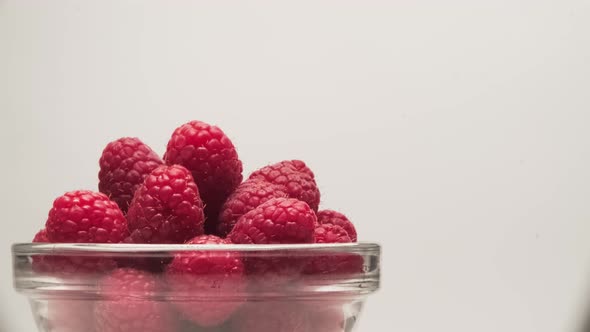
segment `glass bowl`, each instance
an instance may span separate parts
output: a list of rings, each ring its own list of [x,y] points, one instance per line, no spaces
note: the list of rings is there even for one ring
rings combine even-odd
[[[294,245],[148,245],[126,244],[65,244],[27,243],[12,245],[14,284],[17,291],[28,297],[39,331],[46,332],[230,332],[337,332],[352,331],[366,297],[379,288],[380,245],[370,243]]]

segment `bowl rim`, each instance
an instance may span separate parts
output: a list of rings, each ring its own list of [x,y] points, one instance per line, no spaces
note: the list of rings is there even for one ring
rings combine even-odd
[[[358,255],[364,257],[365,264],[372,267],[352,274],[329,275],[329,280],[323,275],[309,275],[306,280],[311,283],[310,287],[294,288],[298,293],[290,293],[289,296],[304,299],[327,295],[334,296],[365,296],[374,292],[379,288],[380,276],[381,247],[378,243],[358,242],[356,243],[319,244],[272,244],[266,245],[238,244],[207,244],[203,245],[187,244],[106,244],[78,243],[16,243],[12,245],[13,273],[13,284],[17,292],[24,294],[31,298],[75,298],[86,299],[90,296],[99,296],[92,280],[103,273],[93,274],[66,274],[62,275],[35,271],[32,264],[37,257],[66,257],[66,259],[74,259],[91,257],[127,260],[131,258],[166,259],[189,252],[209,252],[208,255],[238,253],[243,259],[296,257],[307,258],[328,255]],[[275,296],[276,290],[272,288],[268,290],[257,290],[255,296],[249,293],[248,297],[263,298]],[[216,298],[230,299],[244,294],[219,294]],[[171,294],[176,297],[183,297],[178,294]]]
[[[354,253],[368,255],[380,255],[381,249],[381,244],[370,242],[356,242],[351,243],[309,244],[207,244],[203,245],[187,244],[134,244],[120,243],[116,244],[92,243],[16,243],[12,245],[12,254],[19,256],[26,255],[93,254],[143,255],[152,253],[154,254],[166,252],[207,251],[259,252],[275,253],[279,252],[283,254],[315,252]]]

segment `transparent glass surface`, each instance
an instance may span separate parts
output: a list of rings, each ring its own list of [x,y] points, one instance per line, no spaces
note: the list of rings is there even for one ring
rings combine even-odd
[[[379,288],[380,246],[372,243],[296,245],[148,245],[126,244],[13,244],[14,288],[30,300],[33,315],[40,332],[53,332],[177,332],[200,331],[217,332],[337,332],[352,331],[366,297]]]

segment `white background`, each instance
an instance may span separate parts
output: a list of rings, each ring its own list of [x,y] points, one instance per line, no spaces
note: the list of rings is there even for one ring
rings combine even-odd
[[[99,153],[108,141],[123,136],[139,136],[161,154],[174,127],[195,118],[220,125],[235,142],[247,173],[264,164],[288,158],[302,158],[315,170],[323,193],[322,206],[344,211],[357,225],[361,239],[383,243],[383,288],[369,300],[359,324],[359,332],[380,331],[495,331],[542,332],[571,331],[580,325],[590,293],[590,65],[590,1],[556,1],[345,1],[309,0],[287,1],[65,1],[0,0],[0,53],[1,171],[0,330],[26,332],[34,329],[25,299],[12,291],[9,244],[29,240],[43,224],[53,199],[68,189],[96,189]]]

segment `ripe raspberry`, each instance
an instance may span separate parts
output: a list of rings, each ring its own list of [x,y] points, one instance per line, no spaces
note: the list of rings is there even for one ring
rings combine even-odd
[[[305,274],[314,274],[327,275],[358,273],[362,272],[363,264],[363,258],[357,254],[337,253],[331,253],[327,254],[322,254],[311,256],[305,270]],[[352,242],[346,231],[341,226],[330,224],[317,225],[314,233],[315,243],[348,243]]]
[[[243,264],[237,252],[227,251],[210,251],[197,250],[177,253],[166,270],[166,279],[173,294],[172,301],[185,318],[204,327],[210,327],[220,325],[241,305],[244,300],[240,295],[244,290],[246,283]],[[230,244],[227,240],[211,235],[202,235],[190,240],[187,244],[201,245],[208,244]],[[175,301],[174,295],[178,295],[185,300]]]
[[[99,281],[98,288],[102,298],[95,306],[95,314],[96,330],[102,332],[162,332],[175,331],[178,324],[178,319],[171,308],[164,302],[158,301],[155,297],[160,296],[164,289],[160,281],[155,275],[145,272],[128,268],[119,268]]]
[[[348,234],[350,238],[351,242],[357,242],[357,233],[355,228],[351,221],[343,214],[339,212],[331,210],[324,210],[317,212],[318,223],[322,225],[327,224],[332,224],[337,225],[343,228]]]
[[[123,212],[126,212],[135,192],[143,182],[145,178],[151,171],[163,163],[159,156],[148,146],[138,138],[124,137],[111,142],[105,147],[99,160],[100,170],[98,175],[99,179],[99,191],[104,193],[117,203]]]
[[[127,216],[131,236],[124,242],[139,243],[182,243],[195,236],[203,234],[204,217],[203,212],[203,206],[198,189],[189,171],[180,165],[167,166],[163,164],[151,172],[145,180],[144,184],[137,190],[129,208]]]
[[[287,194],[278,186],[268,182],[260,180],[249,180],[239,185],[235,191],[230,196],[221,208],[217,230],[218,235],[223,237],[227,236],[237,222],[240,217],[246,213],[272,198],[287,197]]]
[[[315,179],[315,175],[311,169],[304,162],[300,160],[286,160],[276,164],[276,165],[285,166],[289,166],[293,168],[297,171],[308,175],[313,179]]]
[[[285,161],[264,167],[254,172],[250,175],[249,179],[259,179],[281,186],[283,190],[287,193],[289,197],[298,199],[307,203],[314,211],[318,210],[320,199],[320,192],[310,170],[303,164],[303,168],[300,161]]]
[[[310,323],[309,314],[303,307],[291,302],[253,302],[243,306],[231,320],[232,332],[301,332],[324,331],[315,329]]]
[[[241,244],[281,244],[314,243],[314,225],[316,221],[316,216],[306,203],[293,198],[275,198],[269,200],[243,215],[228,236],[232,243]],[[274,257],[252,257],[245,259],[246,270],[254,287],[258,284],[272,286],[279,286],[299,276],[305,264],[305,260],[297,257]]]
[[[202,199],[205,205],[205,214],[207,218],[206,227],[207,234],[215,232],[217,219],[221,205],[242,181],[242,164],[238,157],[235,147],[221,129],[200,121],[192,121],[177,128],[168,143],[164,159],[168,165],[179,164],[184,166],[191,171],[201,193]]]
[[[50,242],[47,236],[47,232],[46,229],[40,229],[42,230],[38,231],[34,237],[32,242],[35,243],[48,243]]]
[[[89,191],[81,190],[66,193],[55,200],[49,214],[46,224],[47,236],[50,242],[59,243],[119,243],[128,236],[127,223],[123,214],[115,202],[111,201],[105,194]]]
[[[243,215],[239,220],[228,237],[233,243],[240,244],[262,244],[301,243],[314,243],[314,226],[317,221],[315,214],[306,203],[292,198],[274,198],[269,200]]]
[[[315,239],[315,243],[348,243],[352,242],[347,232],[341,227],[337,225],[329,224],[322,225],[318,225],[315,229],[314,233]]]

